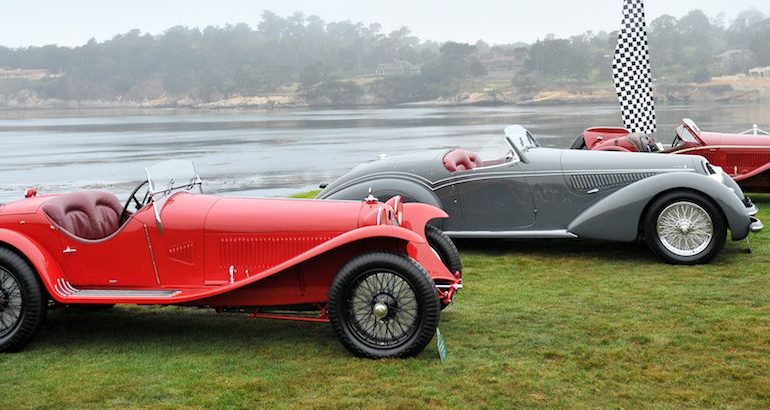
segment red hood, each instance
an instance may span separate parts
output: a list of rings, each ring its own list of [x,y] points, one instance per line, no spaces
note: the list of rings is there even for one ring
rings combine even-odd
[[[711,146],[723,145],[754,146],[770,147],[770,137],[764,135],[742,134],[735,134],[712,132],[701,132],[699,137],[705,144]]]
[[[210,232],[274,233],[283,232],[342,232],[354,229],[359,226],[359,219],[364,203],[355,201],[342,201],[286,199],[221,198],[212,206],[205,219],[205,229]]]

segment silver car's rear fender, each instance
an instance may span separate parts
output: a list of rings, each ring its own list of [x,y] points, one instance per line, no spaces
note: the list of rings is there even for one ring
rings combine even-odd
[[[688,172],[673,172],[658,175],[644,179],[623,188],[594,204],[577,216],[568,226],[568,231],[582,238],[629,242],[638,238],[640,222],[646,208],[657,196],[672,190],[687,190],[701,193],[716,204],[722,211],[727,221],[733,240],[740,240],[748,235],[751,222],[746,207],[738,197],[741,193],[727,187],[704,175]]]
[[[317,197],[319,199],[331,199],[360,200],[366,197],[370,189],[375,196],[384,201],[395,195],[401,195],[408,200],[427,204],[442,208],[441,200],[427,187],[414,182],[402,179],[388,178],[383,178],[357,183],[351,186],[329,192],[326,190],[322,191]]]

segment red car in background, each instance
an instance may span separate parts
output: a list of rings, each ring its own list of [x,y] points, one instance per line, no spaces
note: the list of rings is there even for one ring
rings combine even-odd
[[[39,195],[31,189],[24,199],[0,206],[0,352],[19,350],[30,341],[42,324],[50,304],[62,306],[109,306],[117,304],[205,306],[224,311],[246,312],[255,317],[330,322],[339,339],[354,354],[370,358],[414,356],[423,350],[437,330],[441,308],[450,303],[461,284],[459,254],[450,240],[426,224],[431,219],[448,217],[442,210],[423,204],[402,204],[399,197],[382,204],[371,196],[363,201],[329,201],[282,199],[250,199],[203,195],[200,191],[201,181],[190,161],[165,161],[147,170],[147,179],[133,191],[124,205],[113,194],[101,191],[83,191],[60,195]]]
[[[670,145],[663,145],[649,136],[630,133],[627,129],[620,127],[603,127],[589,128],[573,142],[571,148],[597,150],[632,152],[656,152],[670,154],[691,154],[703,156],[712,164],[720,167],[738,183],[745,192],[770,192],[770,134],[761,130],[755,125],[753,129],[736,134],[702,131],[694,121],[685,119],[676,129],[674,138]]]

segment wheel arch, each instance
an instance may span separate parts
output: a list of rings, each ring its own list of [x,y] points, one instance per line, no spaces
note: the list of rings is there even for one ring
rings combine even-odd
[[[703,199],[711,203],[719,212],[725,223],[728,223],[727,217],[722,207],[707,194],[699,190],[688,187],[681,187],[677,188],[673,188],[662,191],[650,199],[645,206],[639,218],[638,225],[638,232],[641,237],[643,233],[645,221],[654,202],[655,202],[660,198],[674,192],[684,192],[694,194],[703,197]]]
[[[373,195],[384,201],[390,197],[396,195],[401,195],[414,201],[431,205],[442,209],[442,203],[436,194],[427,186],[410,180],[394,178],[382,178],[380,179],[374,179],[355,183],[355,184],[319,194],[318,199],[329,199],[360,200],[366,197],[371,189]]]
[[[15,253],[29,264],[35,273],[38,280],[50,298],[56,298],[57,293],[54,290],[55,283],[60,278],[64,278],[64,272],[48,251],[41,246],[33,239],[23,234],[13,231],[5,229],[0,229],[0,247],[7,249]]]
[[[704,175],[686,172],[671,172],[650,177],[620,189],[590,206],[576,217],[568,226],[569,231],[582,238],[629,242],[639,238],[639,224],[644,222],[645,213],[654,200],[667,193],[678,190],[685,190],[699,194],[712,201],[721,212],[731,232],[732,240],[744,239],[749,234],[750,220],[743,204],[734,191]],[[635,221],[635,223],[621,223],[624,221]]]

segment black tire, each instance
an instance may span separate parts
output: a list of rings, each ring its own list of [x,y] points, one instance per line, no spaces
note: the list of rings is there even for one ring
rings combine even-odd
[[[721,211],[712,201],[700,194],[686,191],[676,191],[665,194],[653,202],[647,210],[644,225],[644,235],[648,245],[655,254],[669,264],[690,265],[707,263],[717,255],[724,247],[727,233],[726,221]],[[710,235],[708,229],[700,231],[705,238],[697,239],[698,229],[690,226],[693,218],[703,221],[705,216],[680,218],[686,224],[681,228],[672,229],[674,235],[684,235],[689,238],[695,238],[693,244],[700,244],[691,250],[672,251],[672,248],[682,248],[674,243],[663,238],[664,233],[659,233],[658,227],[660,219],[661,231],[665,231],[666,222],[664,212],[672,215],[677,206],[693,210],[697,215],[703,210],[708,216],[702,226],[710,226]],[[689,234],[686,232],[682,233],[681,229],[692,230]],[[692,254],[684,254],[684,252],[696,252]]]
[[[586,149],[586,147],[585,140],[583,135],[580,135],[575,138],[571,144],[570,143],[569,149],[576,149],[581,150]]]
[[[25,260],[13,251],[5,248],[0,248],[0,320],[0,352],[12,352],[21,350],[39,331],[46,316],[48,301],[35,272]]]
[[[376,359],[398,357],[410,357],[419,354],[431,340],[438,326],[440,313],[440,304],[434,283],[422,267],[412,260],[399,254],[380,252],[372,252],[354,258],[342,268],[331,284],[328,301],[328,313],[331,324],[341,343],[356,356]],[[383,310],[376,310],[380,305],[385,306],[384,316],[378,319],[377,314],[383,314]]]
[[[428,243],[436,252],[444,264],[451,273],[462,272],[462,261],[458,250],[451,238],[438,228],[432,225],[426,225],[425,232]]]

